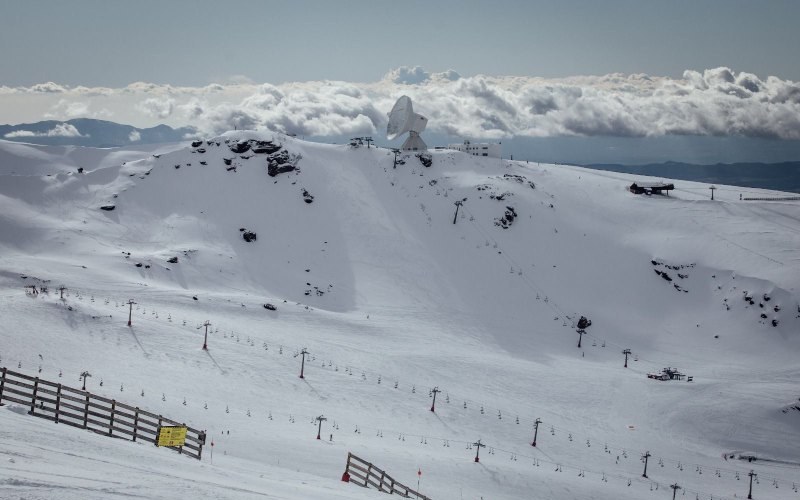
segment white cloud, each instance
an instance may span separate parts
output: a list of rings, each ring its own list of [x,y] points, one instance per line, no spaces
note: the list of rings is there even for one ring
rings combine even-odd
[[[54,105],[48,113],[45,113],[45,118],[53,119],[65,119],[74,118],[88,115],[88,103],[80,101],[71,101],[62,98]]]
[[[384,79],[397,84],[419,84],[428,81],[431,75],[419,66],[412,67],[402,66],[401,67],[391,70],[384,76]]]
[[[55,124],[55,127],[45,132],[36,132],[25,130],[20,130],[8,133],[3,136],[6,138],[40,137],[91,137],[88,135],[82,135],[74,125],[66,123]]]
[[[29,92],[50,93],[61,93],[66,92],[67,88],[52,82],[45,83],[39,84],[34,85],[28,89]]]
[[[202,87],[184,87],[138,82],[119,89],[75,87],[69,88],[49,83],[44,86],[65,91],[55,93],[23,88],[0,90],[0,108],[23,109],[13,99],[22,92],[28,110],[49,102],[47,116],[67,117],[91,116],[88,103],[114,112],[117,120],[147,127],[163,121],[173,126],[192,125],[209,135],[235,127],[273,130],[308,135],[377,134],[386,127],[386,114],[400,94],[413,97],[415,110],[429,117],[428,130],[471,138],[542,137],[562,135],[645,136],[678,135],[739,135],[800,140],[800,83],[769,76],[765,78],[723,67],[699,71],[687,70],[681,78],[616,74],[549,79],[513,76],[497,77],[480,75],[464,77],[452,70],[432,74],[419,67],[402,67],[391,71],[378,82],[362,83],[319,81],[253,85],[242,79],[234,84],[213,84]],[[26,120],[41,119],[41,114]]]
[[[137,142],[141,140],[141,135],[138,130],[133,129],[130,133],[128,137],[129,141],[132,142]]]
[[[173,112],[175,100],[169,98],[148,98],[136,105],[136,108],[140,111],[155,118],[162,119],[169,117]]]

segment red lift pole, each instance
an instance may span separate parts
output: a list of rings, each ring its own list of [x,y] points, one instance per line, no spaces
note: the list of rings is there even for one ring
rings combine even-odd
[[[207,340],[208,328],[211,324],[210,321],[206,320],[203,325],[197,328],[205,327],[204,339],[204,343],[202,349],[204,350],[208,350],[207,344]]]
[[[476,446],[476,455],[474,461],[474,462],[479,463],[479,452],[481,447],[485,447],[487,445],[482,444],[480,439],[472,445]]]
[[[431,412],[435,412],[435,408],[436,394],[440,392],[441,392],[438,388],[438,386],[432,389],[433,398],[433,402],[430,410]]]
[[[535,423],[534,421],[535,431],[534,438],[532,444],[533,447],[536,447],[537,445],[538,427],[540,423],[542,423],[541,419],[540,418],[536,418]]]
[[[306,348],[302,348],[301,352],[298,354],[302,356],[301,361],[301,371],[299,377],[299,378],[303,379],[304,377],[304,363],[305,357],[308,353],[309,354]],[[297,356],[296,354],[295,357]]]
[[[130,299],[128,303],[129,305],[129,317],[128,321],[127,326],[131,327],[132,325],[132,307],[135,303],[136,304],[133,299]]]
[[[321,415],[315,418],[315,420],[319,422],[318,429],[318,433],[316,439],[319,440],[321,439],[321,426],[322,422],[327,420],[327,418],[322,415]]]

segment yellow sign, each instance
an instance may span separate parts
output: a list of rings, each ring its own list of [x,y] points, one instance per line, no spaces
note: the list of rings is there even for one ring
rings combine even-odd
[[[183,446],[185,443],[187,427],[181,426],[163,426],[159,428],[159,432],[157,438],[157,446],[165,446],[169,447],[178,446]]]

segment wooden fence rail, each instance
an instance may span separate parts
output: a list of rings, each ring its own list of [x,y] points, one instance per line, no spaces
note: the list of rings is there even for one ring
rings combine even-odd
[[[170,447],[180,453],[200,460],[206,439],[206,433],[162,416],[121,402],[84,391],[2,368],[0,372],[0,407],[5,402],[11,402],[23,405],[29,408],[28,414],[56,422],[89,430],[103,435],[135,441],[139,440],[156,444],[160,426],[187,426],[186,443],[182,446]]]
[[[431,500],[430,497],[424,495],[412,489],[397,481],[381,469],[349,452],[348,455],[346,469],[342,479],[345,481],[352,482],[361,486],[366,487],[372,486],[382,492],[390,494],[397,494],[407,498],[415,498],[423,500]]]

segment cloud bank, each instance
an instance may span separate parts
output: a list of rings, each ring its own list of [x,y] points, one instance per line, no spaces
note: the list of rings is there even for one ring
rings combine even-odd
[[[723,67],[698,71],[685,71],[681,78],[615,74],[552,79],[510,76],[462,76],[453,70],[433,74],[419,67],[401,67],[388,72],[379,82],[362,83],[321,81],[258,85],[236,77],[225,84],[213,84],[202,87],[183,87],[139,82],[120,88],[69,87],[52,82],[26,87],[0,87],[0,110],[0,121],[13,121],[11,117],[39,111],[40,117],[28,116],[16,121],[36,121],[42,117],[113,116],[116,121],[144,126],[165,123],[175,126],[193,125],[206,134],[217,134],[233,128],[262,129],[311,136],[374,134],[379,137],[386,128],[386,115],[397,98],[405,93],[413,99],[415,110],[429,117],[428,130],[466,138],[487,138],[577,136],[648,137],[672,135],[731,136],[800,140],[800,84],[773,76],[762,79],[756,75]]]
[[[89,135],[82,135],[74,125],[67,123],[55,124],[55,127],[45,132],[37,132],[25,130],[19,130],[8,133],[3,136],[6,138],[42,137],[89,137]]]

